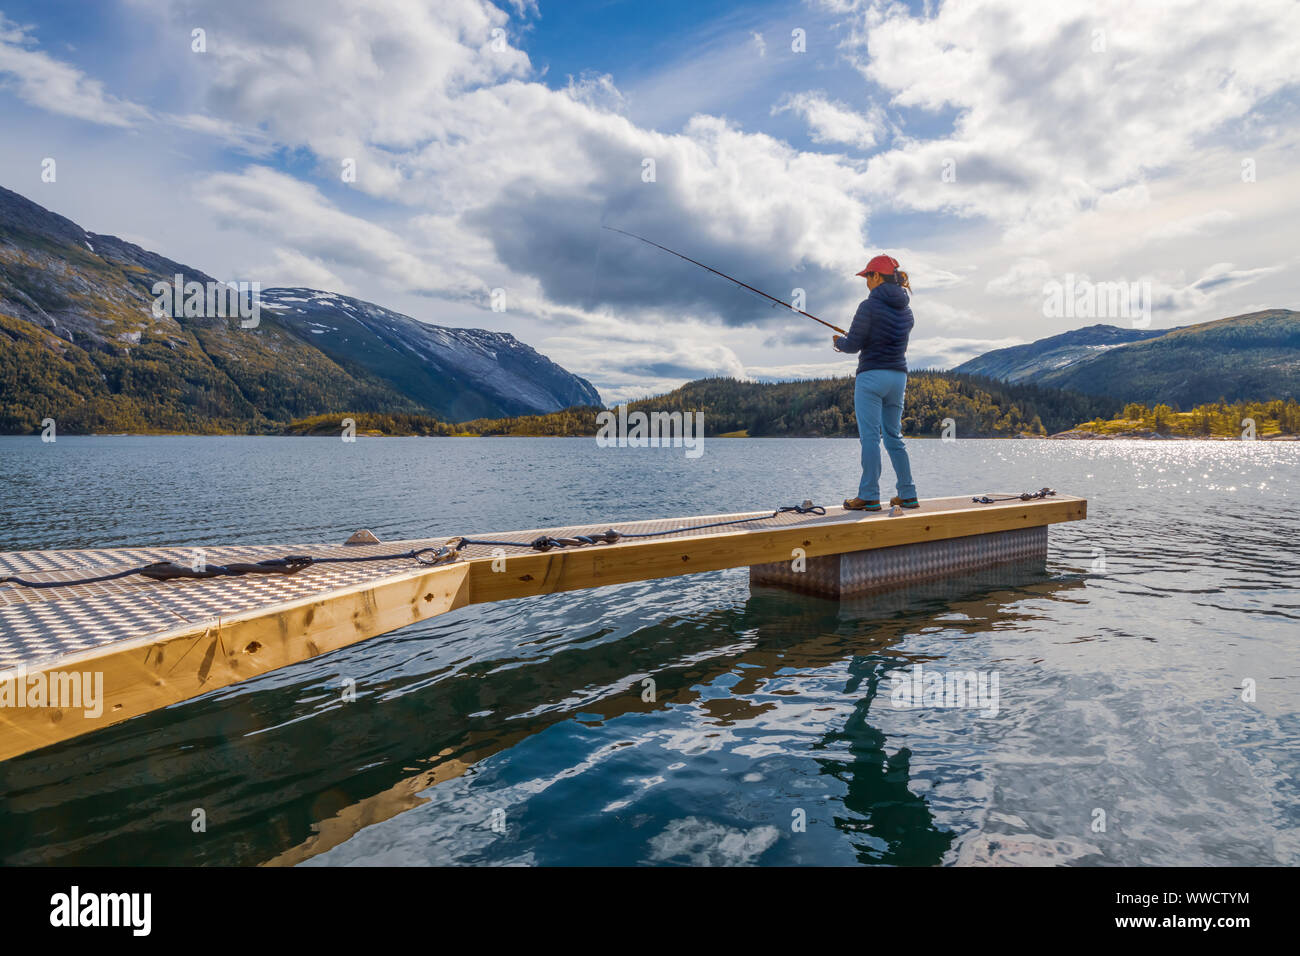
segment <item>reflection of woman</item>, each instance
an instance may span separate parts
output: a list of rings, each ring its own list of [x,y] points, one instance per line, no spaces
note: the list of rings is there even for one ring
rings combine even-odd
[[[857,496],[844,502],[845,509],[881,511],[879,485],[881,466],[880,446],[882,438],[895,473],[900,504],[905,508],[919,507],[906,447],[900,431],[907,377],[905,355],[914,320],[910,307],[910,287],[907,276],[891,256],[876,255],[858,275],[866,278],[870,294],[859,306],[847,335],[833,337],[834,348],[842,352],[859,354],[855,390],[855,410],[861,442],[862,475]]]

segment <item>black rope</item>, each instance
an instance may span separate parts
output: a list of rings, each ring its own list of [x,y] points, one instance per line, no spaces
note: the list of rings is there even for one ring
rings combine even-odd
[[[974,503],[993,503],[1017,500],[1026,501],[1041,499],[1057,495],[1054,490],[1045,487],[1036,492],[1025,492],[1020,494],[995,498],[987,496],[980,496],[971,498]]]
[[[207,565],[200,569],[170,561],[158,562],[104,575],[73,580],[37,582],[14,576],[0,576],[0,583],[10,583],[37,589],[78,586],[115,580],[137,574],[158,581],[181,579],[204,579],[261,574],[291,575],[315,564],[368,562],[414,558],[430,566],[455,558],[455,551],[444,546],[439,548],[427,547],[394,554],[336,557],[315,557],[303,555],[293,555],[251,563],[236,563],[224,565]],[[432,554],[432,558],[426,558],[425,554]]]
[[[623,537],[640,538],[657,536],[676,533],[680,531],[706,529],[750,522],[757,520],[769,520],[785,513],[825,515],[826,511],[825,507],[813,505],[810,501],[801,505],[781,507],[769,515],[723,521],[674,529],[665,531],[634,533],[624,533]]]
[[[770,514],[648,532],[624,532],[611,528],[599,533],[560,538],[549,536],[542,536],[530,542],[505,541],[465,538],[457,538],[456,551],[467,545],[491,547],[504,547],[527,548],[543,552],[558,548],[614,543],[624,538],[646,538],[771,519],[785,513],[825,515],[825,507],[814,505],[810,500],[801,505],[780,507]]]
[[[236,563],[224,565],[208,565],[200,570],[170,561],[158,562],[100,576],[64,581],[32,581],[16,576],[0,576],[0,584],[8,583],[36,589],[79,586],[115,580],[137,574],[158,581],[181,579],[203,579],[261,574],[291,575],[316,564],[372,562],[413,558],[430,567],[457,560],[461,549],[468,545],[523,548],[544,552],[557,548],[612,544],[623,538],[645,538],[771,519],[785,513],[825,515],[826,509],[807,500],[801,505],[781,507],[770,514],[650,532],[621,532],[612,528],[600,533],[564,537],[542,536],[530,542],[498,541],[462,537],[449,539],[445,546],[427,547],[392,554],[328,557],[293,555],[251,563]]]
[[[16,576],[0,576],[0,583],[12,583],[31,588],[45,588],[71,586],[96,583],[113,580],[136,574],[142,573],[143,568],[133,568],[128,570],[96,577],[86,578],[70,581],[35,582],[25,580]]]

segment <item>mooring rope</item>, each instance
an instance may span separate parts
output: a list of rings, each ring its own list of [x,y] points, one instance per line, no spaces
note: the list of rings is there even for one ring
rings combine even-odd
[[[824,515],[826,511],[824,507],[815,505],[806,500],[803,505],[787,506],[776,509],[771,514],[647,532],[624,532],[611,528],[601,533],[560,538],[549,536],[542,536],[530,542],[519,542],[466,538],[457,538],[456,551],[467,545],[494,547],[524,547],[543,552],[556,548],[593,545],[599,543],[612,544],[623,538],[646,538],[771,519],[785,513]]]
[[[972,502],[985,504],[1017,500],[1026,501],[1041,499],[1057,495],[1054,490],[1045,487],[1036,492],[1026,492],[1016,495],[995,498],[987,496],[972,497]]]
[[[0,583],[11,583],[30,588],[70,587],[104,582],[138,574],[157,581],[180,579],[198,579],[265,574],[290,575],[316,564],[329,563],[351,563],[415,558],[427,564],[437,564],[438,560],[429,561],[422,557],[425,553],[445,551],[445,548],[428,547],[394,554],[344,557],[316,557],[304,555],[293,555],[250,563],[235,563],[224,565],[207,565],[197,568],[169,561],[158,562],[100,576],[63,581],[34,582],[15,576],[0,576]]]
[[[428,566],[435,566],[456,560],[465,546],[510,547],[546,552],[552,549],[614,543],[624,538],[646,538],[771,519],[786,513],[825,515],[825,508],[806,501],[801,505],[779,507],[770,514],[647,532],[625,532],[611,528],[601,533],[564,537],[542,536],[530,542],[504,541],[455,537],[440,547],[426,547],[393,554],[329,557],[293,555],[250,563],[236,563],[224,565],[207,565],[199,569],[169,561],[158,562],[104,575],[73,580],[37,582],[14,576],[0,576],[0,584],[9,583],[37,589],[79,586],[110,581],[138,574],[157,581],[180,579],[201,579],[258,574],[291,575],[316,564],[373,562],[413,558]]]

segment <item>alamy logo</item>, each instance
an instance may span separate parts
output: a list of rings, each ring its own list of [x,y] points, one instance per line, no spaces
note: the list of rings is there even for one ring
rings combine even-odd
[[[0,673],[0,708],[37,708],[82,709],[84,716],[91,719],[101,717],[104,707],[103,672],[62,671],[40,672],[28,674],[25,668],[20,668]]]
[[[193,280],[186,282],[182,274],[175,274],[173,283],[158,281],[150,288],[155,298],[152,307],[154,317],[191,318],[216,318],[239,317],[241,328],[256,328],[260,322],[260,282],[223,283],[212,281],[201,283]]]
[[[1135,282],[1093,282],[1068,273],[1064,283],[1052,279],[1043,286],[1043,315],[1047,318],[1071,318],[1090,319],[1095,318],[1128,319],[1134,328],[1147,328],[1151,325],[1152,289],[1150,280]]]
[[[82,893],[77,885],[73,885],[68,893],[56,893],[51,898],[50,925],[56,927],[130,927],[134,936],[148,936],[151,931],[151,893]]]
[[[893,684],[891,698],[894,707],[907,709],[924,707],[981,709],[980,716],[995,717],[999,711],[999,672],[983,671],[946,672],[932,668],[927,670],[920,664],[914,664],[909,672],[897,671],[892,676]]]
[[[627,404],[619,404],[616,411],[603,411],[597,414],[596,421],[599,427],[596,438],[598,447],[685,447],[687,458],[699,458],[704,452],[704,433],[703,412],[657,412],[628,411]]]

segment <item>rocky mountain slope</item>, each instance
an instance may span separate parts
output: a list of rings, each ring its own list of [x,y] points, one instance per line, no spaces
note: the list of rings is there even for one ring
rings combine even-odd
[[[279,323],[339,363],[366,370],[430,408],[443,409],[445,417],[456,422],[483,416],[532,414],[580,405],[600,405],[599,395],[589,383],[569,373],[508,333],[434,326],[354,298],[308,289],[265,289],[261,297],[263,314],[271,313]]]
[[[978,372],[1007,380],[1113,397],[1121,400],[1188,408],[1221,400],[1229,402],[1300,398],[1300,311],[1272,309],[1169,330],[1114,330],[1128,334],[1141,331],[1142,338],[1107,343],[1099,331],[1114,327],[1099,326],[1077,331],[1088,334],[1062,345],[1073,332],[1015,348],[1023,351],[1008,357],[1014,349],[997,350],[963,364],[953,371]]]
[[[0,187],[0,432],[32,432],[46,416],[55,419],[61,431],[266,431],[297,418],[341,410],[430,413],[449,420],[548,412],[574,405],[599,403],[595,389],[508,334],[433,326],[359,300],[303,289],[265,290],[258,326],[244,329],[238,318],[155,315],[153,285],[182,273],[187,281],[212,282],[211,276],[112,236],[93,234],[13,192]]]
[[[990,351],[957,366],[955,372],[986,376],[1008,382],[1033,381],[1039,376],[1094,357],[1101,352],[1123,345],[1163,335],[1169,330],[1139,330],[1099,324],[1040,339],[1032,343]]]

